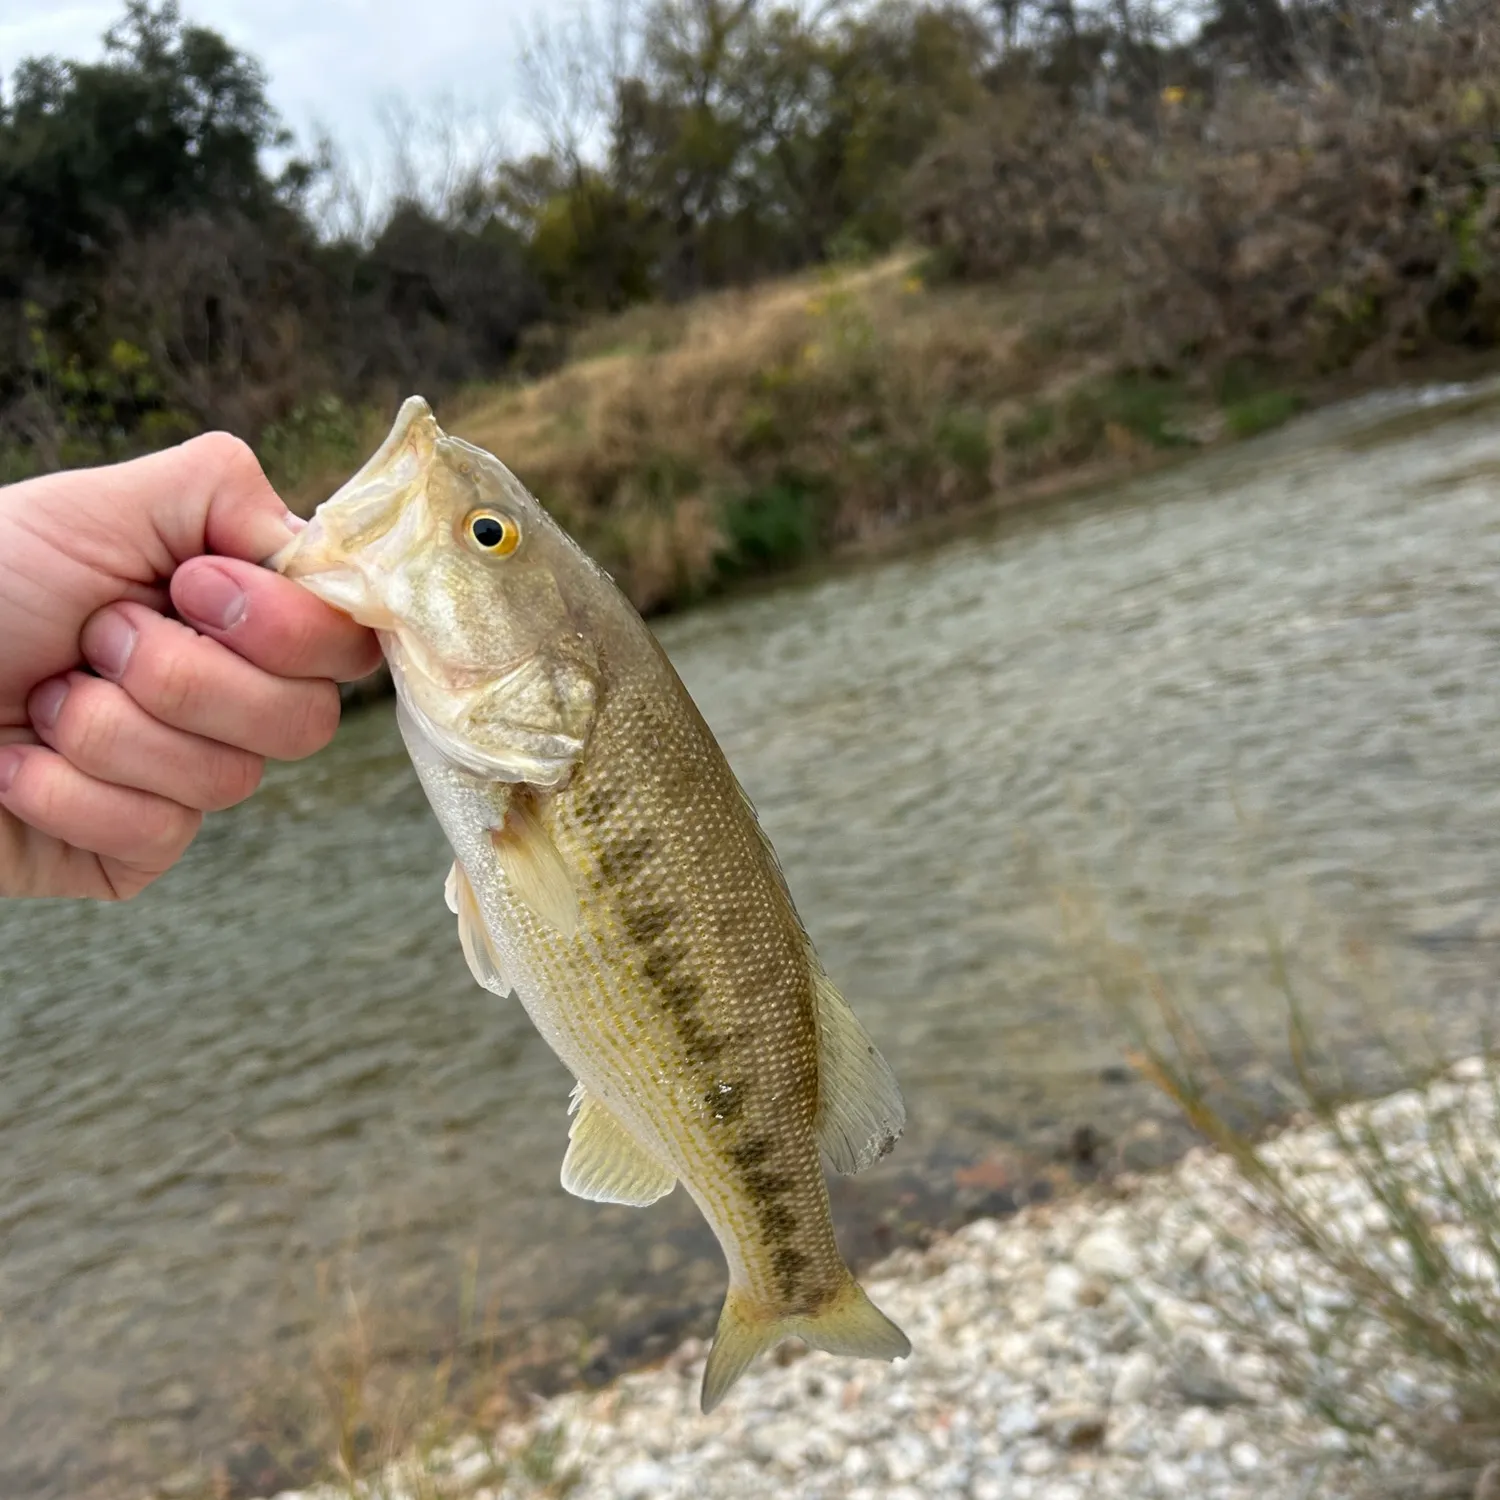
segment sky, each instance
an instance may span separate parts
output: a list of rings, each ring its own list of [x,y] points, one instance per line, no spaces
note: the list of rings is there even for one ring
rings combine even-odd
[[[266,67],[272,101],[302,142],[311,142],[316,124],[327,127],[352,161],[375,166],[385,154],[377,108],[397,96],[421,111],[446,97],[470,118],[497,121],[506,141],[523,142],[530,134],[517,99],[517,66],[523,29],[540,0],[180,0],[185,19],[215,29]],[[48,54],[92,61],[102,55],[102,35],[124,12],[124,0],[0,0],[0,72],[7,80],[22,57]]]

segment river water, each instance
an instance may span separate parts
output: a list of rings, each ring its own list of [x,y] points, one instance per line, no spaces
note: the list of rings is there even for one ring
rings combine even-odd
[[[1343,409],[1127,488],[997,522],[985,531],[665,622],[660,635],[759,806],[823,958],[901,1075],[913,1123],[896,1154],[834,1196],[844,1241],[861,1256],[973,1211],[1002,1211],[1104,1167],[1150,1164],[1181,1145],[1169,1109],[1121,1063],[1130,1032],[1109,998],[1130,987],[1130,951],[1144,952],[1247,1081],[1274,1091],[1282,1003],[1268,979],[1265,931],[1280,933],[1333,1052],[1355,1081],[1372,1087],[1402,1059],[1471,1046],[1492,1017],[1500,959],[1500,404],[1453,392]],[[710,1319],[723,1283],[716,1250],[682,1193],[644,1212],[577,1203],[558,1187],[569,1081],[518,1008],[471,985],[440,892],[447,859],[383,705],[351,715],[332,750],[303,766],[277,768],[251,803],[213,821],[182,866],[129,908],[19,903],[0,911],[0,1494],[13,1499],[130,1493],[182,1468],[227,1466],[230,1490],[287,1482],[311,1456],[352,1359],[370,1365],[370,1387],[413,1390],[540,1342],[553,1371],[595,1377]]]

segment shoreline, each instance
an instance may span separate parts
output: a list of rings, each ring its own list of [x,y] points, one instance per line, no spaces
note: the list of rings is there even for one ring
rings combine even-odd
[[[981,500],[910,519],[879,517],[863,534],[841,541],[824,554],[723,582],[709,592],[669,602],[644,614],[649,623],[671,618],[818,578],[827,572],[878,564],[908,551],[939,547],[973,532],[1018,517],[1044,514],[1047,509],[1178,470],[1194,461],[1275,438],[1298,425],[1346,410],[1350,418],[1350,441],[1397,423],[1443,419],[1469,404],[1478,409],[1500,403],[1500,356],[1485,354],[1435,356],[1415,363],[1399,380],[1330,376],[1302,390],[1304,404],[1280,426],[1241,436],[1223,426],[1184,445],[1161,450],[1133,444],[1013,483]],[[383,663],[370,677],[339,686],[345,708],[381,702],[393,695],[388,669]]]
[[[838,1500],[1079,1500],[1087,1496],[1276,1500],[1380,1494],[1471,1496],[1486,1469],[1440,1470],[1388,1423],[1358,1440],[1277,1378],[1298,1361],[1315,1360],[1318,1332],[1344,1313],[1340,1291],[1259,1206],[1227,1155],[1199,1146],[1171,1167],[999,1220],[979,1219],[923,1250],[899,1250],[861,1277],[870,1293],[912,1336],[914,1356],[889,1366],[801,1352],[795,1343],[753,1365],[729,1400],[708,1418],[696,1410],[705,1343],[691,1338],[656,1366],[621,1376],[600,1390],[563,1392],[493,1430],[413,1453],[367,1481],[281,1492],[277,1500],[428,1500],[532,1500],[565,1493],[581,1500],[672,1500],[795,1495]],[[1500,1170],[1494,1063],[1470,1057],[1423,1086],[1342,1108],[1339,1121],[1373,1130],[1394,1159],[1426,1171],[1428,1124],[1443,1114],[1464,1119],[1473,1151]],[[1319,1123],[1290,1126],[1261,1150],[1323,1214],[1357,1223],[1375,1254],[1377,1216],[1328,1128]],[[1452,1394],[1390,1343],[1367,1352],[1396,1405],[1440,1410]],[[1323,1372],[1355,1398],[1365,1371]],[[1287,1298],[1306,1308],[1306,1327],[1288,1315]]]

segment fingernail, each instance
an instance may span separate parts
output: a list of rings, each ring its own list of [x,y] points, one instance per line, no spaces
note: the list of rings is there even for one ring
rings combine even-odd
[[[220,631],[230,629],[244,618],[247,602],[243,590],[231,576],[219,568],[201,564],[184,572],[173,591],[174,600],[179,610],[190,622]]]
[[[84,649],[85,655],[91,666],[104,677],[117,681],[123,676],[137,640],[137,632],[126,617],[115,611],[108,611],[99,616],[91,628],[85,632]]]
[[[18,749],[0,749],[0,796],[9,791],[18,772],[25,753]]]
[[[309,524],[308,520],[287,510],[282,519],[284,524],[289,532],[294,535],[305,529]]]
[[[36,727],[49,730],[55,727],[71,684],[63,677],[45,682],[33,691],[28,704],[30,718]]]

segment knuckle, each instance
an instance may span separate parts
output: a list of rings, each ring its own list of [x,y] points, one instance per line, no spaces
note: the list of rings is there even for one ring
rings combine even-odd
[[[152,713],[169,722],[180,725],[189,716],[192,706],[201,693],[202,679],[198,664],[184,642],[174,639],[162,649],[150,654],[149,681],[142,684],[142,695],[150,700],[143,705]]]
[[[71,810],[71,798],[66,779],[57,773],[59,763],[41,755],[32,754],[23,761],[12,787],[12,793],[21,815],[39,827],[50,830],[65,825]]]
[[[198,435],[183,445],[185,450],[190,450],[194,459],[225,474],[252,474],[258,478],[262,473],[261,466],[249,444],[241,438],[229,432],[216,430]]]
[[[112,766],[117,758],[121,736],[119,705],[113,693],[101,693],[79,684],[70,692],[57,725],[58,748],[79,768],[92,773],[101,768]]]
[[[145,868],[161,871],[173,864],[195,837],[202,823],[202,813],[177,804],[160,801],[160,807],[143,830],[136,862]]]
[[[309,683],[303,684],[283,722],[284,756],[294,759],[309,755],[326,746],[332,739],[337,729],[340,715],[340,702],[337,688],[331,683]]]
[[[260,758],[252,755],[231,753],[218,756],[209,775],[205,803],[205,810],[222,810],[242,802],[256,790],[261,781],[264,763]]]
[[[282,648],[285,659],[292,667],[302,667],[315,660],[322,644],[323,633],[320,621],[310,611],[300,612],[285,622]]]

